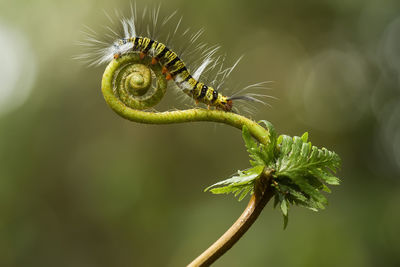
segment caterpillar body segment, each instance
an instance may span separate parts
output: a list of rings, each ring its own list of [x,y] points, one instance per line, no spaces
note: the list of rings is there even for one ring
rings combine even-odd
[[[220,110],[231,111],[233,106],[233,100],[226,96],[224,96],[215,89],[193,78],[185,64],[174,51],[170,50],[167,46],[160,42],[146,37],[134,37],[130,38],[125,38],[117,41],[114,45],[115,50],[113,56],[115,60],[125,53],[134,52],[139,53],[142,59],[146,56],[152,57],[152,64],[160,63],[163,67],[163,72],[168,80],[172,79],[176,84],[184,93],[193,98],[196,102],[200,102]]]

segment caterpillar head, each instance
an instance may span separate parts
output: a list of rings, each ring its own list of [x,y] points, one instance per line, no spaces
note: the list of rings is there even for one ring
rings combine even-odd
[[[224,106],[225,107],[225,111],[231,111],[233,106],[233,100],[230,99],[229,98]]]
[[[216,108],[221,110],[229,112],[232,111],[233,104],[233,100],[229,99],[225,97],[221,97],[223,98],[219,100],[217,106],[216,104]]]
[[[117,59],[122,55],[130,51],[133,47],[133,43],[128,41],[127,39],[121,39],[116,41],[115,41],[113,45],[109,48],[113,58],[116,59]]]

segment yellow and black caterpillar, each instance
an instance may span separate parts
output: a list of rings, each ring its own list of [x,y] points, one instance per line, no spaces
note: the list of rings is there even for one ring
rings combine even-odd
[[[115,50],[113,56],[115,59],[128,52],[139,52],[141,60],[148,55],[152,56],[152,64],[156,64],[159,62],[163,67],[163,74],[165,74],[167,80],[173,80],[180,89],[198,102],[201,102],[209,106],[213,106],[218,109],[226,111],[232,111],[233,99],[228,97],[224,96],[215,89],[200,82],[191,75],[186,67],[185,63],[179,58],[177,54],[162,43],[146,37],[132,37],[130,38],[126,38],[116,41],[113,46]]]
[[[197,102],[205,103],[208,107],[214,107],[219,110],[230,112],[237,109],[233,107],[233,100],[240,100],[256,102],[267,104],[259,98],[271,96],[261,94],[249,93],[237,95],[251,88],[264,88],[265,83],[259,83],[248,86],[230,96],[225,96],[219,92],[219,88],[223,86],[229,75],[235,67],[238,61],[231,67],[223,69],[224,57],[213,57],[218,47],[206,48],[205,44],[200,43],[196,45],[195,50],[201,53],[199,57],[203,60],[198,68],[192,73],[184,62],[177,53],[172,50],[169,45],[167,47],[168,40],[164,43],[156,40],[159,38],[150,37],[158,30],[158,18],[159,8],[153,11],[149,11],[150,22],[147,26],[145,32],[141,34],[137,34],[136,27],[136,21],[137,17],[135,8],[130,19],[123,18],[121,21],[124,34],[122,37],[109,27],[107,27],[111,32],[112,43],[99,40],[96,36],[95,32],[87,33],[86,42],[81,42],[82,45],[91,49],[88,53],[82,54],[78,58],[83,59],[93,64],[107,63],[114,59],[117,59],[128,53],[135,53],[139,54],[141,59],[147,57],[151,57],[151,64],[160,64],[162,67],[162,72],[165,76],[167,80],[173,80],[178,87],[186,94]],[[218,69],[216,76],[211,83],[212,85],[201,82],[199,80],[202,73],[211,69]],[[196,42],[202,31],[189,36],[186,29],[182,35],[190,41],[185,48],[189,47]],[[163,26],[177,13],[175,12],[170,16],[165,18],[161,26]],[[176,34],[181,21],[180,19],[171,37],[173,38]],[[145,11],[142,17],[143,20],[147,12]],[[212,66],[208,68],[208,65],[213,62]],[[149,31],[153,28],[153,34]]]

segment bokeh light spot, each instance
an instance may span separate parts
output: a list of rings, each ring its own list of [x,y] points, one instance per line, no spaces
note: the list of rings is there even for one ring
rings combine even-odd
[[[325,50],[299,65],[293,79],[290,92],[291,101],[298,109],[297,116],[306,123],[325,131],[334,132],[340,132],[351,128],[358,124],[368,109],[369,87],[365,63],[360,55],[355,51]]]
[[[28,41],[22,33],[5,25],[0,22],[0,57],[2,61],[0,65],[0,79],[1,83],[0,90],[0,116],[17,108],[23,104],[27,99],[31,91],[36,75],[36,62],[31,48]]]

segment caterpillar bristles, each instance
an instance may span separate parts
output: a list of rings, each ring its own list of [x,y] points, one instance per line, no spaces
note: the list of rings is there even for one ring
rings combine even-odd
[[[267,82],[257,83],[246,87],[229,96],[221,94],[219,89],[226,89],[226,85],[230,80],[230,76],[237,67],[243,56],[236,60],[232,66],[226,68],[226,55],[217,55],[220,47],[216,45],[211,46],[199,41],[204,32],[203,28],[190,35],[190,27],[182,31],[182,16],[177,20],[171,31],[165,30],[177,17],[177,11],[172,12],[169,16],[160,19],[161,5],[153,9],[145,8],[140,19],[137,13],[136,2],[130,6],[131,12],[130,18],[121,16],[117,10],[115,13],[121,25],[119,29],[108,26],[104,27],[107,31],[103,39],[97,37],[98,33],[86,26],[84,41],[78,44],[86,48],[86,52],[75,58],[86,62],[90,66],[103,64],[119,58],[129,53],[138,53],[142,60],[146,57],[151,57],[151,64],[161,64],[162,72],[168,80],[173,80],[177,88],[197,102],[202,103],[209,107],[225,111],[239,111],[234,103],[241,102],[269,104],[265,102],[265,98],[275,98],[271,96],[253,92],[241,94],[250,89],[258,89],[263,88]],[[105,13],[111,24],[115,24],[113,17]],[[254,107],[242,107],[245,112],[250,111]]]

